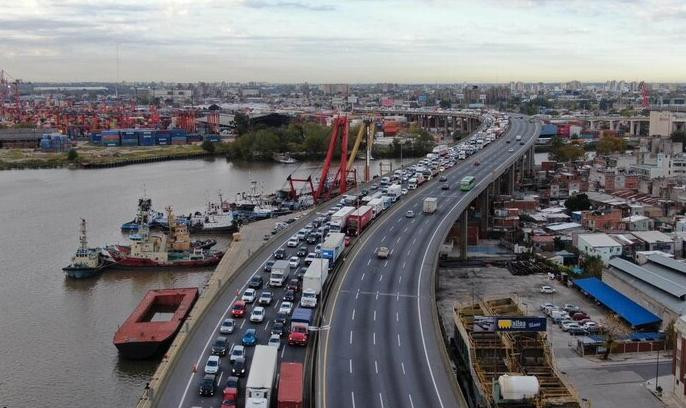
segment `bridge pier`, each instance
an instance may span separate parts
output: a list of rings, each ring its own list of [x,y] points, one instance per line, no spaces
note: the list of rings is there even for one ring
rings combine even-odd
[[[514,164],[507,170],[506,175],[506,191],[507,195],[513,195],[515,182],[515,164]]]
[[[480,229],[480,236],[486,236],[488,232],[489,220],[490,205],[489,188],[486,188],[481,194],[479,198]]]
[[[468,208],[463,211],[464,212],[460,215],[460,219],[457,220],[460,225],[459,238],[460,252],[460,260],[467,260],[468,235]]]

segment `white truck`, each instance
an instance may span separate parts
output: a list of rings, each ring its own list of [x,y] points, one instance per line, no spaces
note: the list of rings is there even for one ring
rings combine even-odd
[[[332,268],[343,251],[345,247],[345,233],[335,232],[333,233],[329,233],[326,239],[322,244],[320,249],[321,253],[321,257],[329,260],[329,267]]]
[[[332,215],[330,221],[329,220],[330,231],[335,232],[340,232],[345,228],[347,219],[350,214],[355,211],[356,208],[351,206],[345,206]]]
[[[276,287],[282,287],[284,284],[288,276],[290,270],[290,266],[288,260],[277,260],[272,266],[270,274],[269,286]]]
[[[256,345],[254,351],[246,385],[245,404],[245,408],[265,408],[270,406],[270,401],[275,388],[275,384],[277,376],[278,349],[272,346],[260,345]]]
[[[417,189],[418,184],[417,179],[413,177],[408,180],[408,189],[411,190]]]
[[[388,187],[388,189],[387,194],[392,197],[394,202],[398,200],[401,197],[402,193],[402,186],[399,184],[393,184]]]
[[[384,206],[383,199],[381,198],[376,198],[372,200],[367,204],[367,205],[372,208],[373,214],[373,218],[375,218],[384,210]]]
[[[515,140],[517,141],[521,141],[521,137],[522,139],[521,135],[517,135],[516,137],[515,135]]]
[[[428,197],[424,199],[423,204],[423,212],[426,214],[430,214],[434,213],[437,209],[437,198],[435,197]]]
[[[329,266],[329,259],[315,259],[309,266],[304,274],[302,283],[303,295],[300,304],[304,307],[316,307],[317,301],[317,296],[320,294],[328,276]]]

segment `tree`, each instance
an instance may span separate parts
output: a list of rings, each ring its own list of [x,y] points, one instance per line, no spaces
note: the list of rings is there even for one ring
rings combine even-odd
[[[615,314],[611,314],[602,322],[605,332],[606,337],[605,342],[605,351],[603,355],[603,359],[606,360],[608,359],[613,347],[614,343],[620,338],[627,335],[629,331],[623,323],[619,319]]]
[[[79,156],[77,151],[73,148],[69,150],[67,154],[67,160],[73,162],[77,160]]]
[[[573,196],[566,200],[564,204],[566,208],[570,211],[583,211],[591,209],[591,203],[586,194],[581,193]]]
[[[602,273],[604,266],[602,261],[599,256],[587,256],[582,262],[582,267],[584,270],[586,275],[590,275],[599,279],[602,277]]]
[[[241,113],[237,113],[234,117],[235,128],[238,135],[242,135],[248,132],[249,128],[249,117],[245,114]]]
[[[584,157],[585,155],[584,149],[579,146],[575,144],[564,144],[560,138],[554,137],[551,143],[551,149],[549,155],[549,157],[553,160],[561,162],[567,162],[577,160]]]
[[[597,152],[604,155],[609,154],[615,152],[623,152],[626,150],[625,143],[623,139],[615,136],[608,135],[601,138],[597,145]]]
[[[204,140],[201,145],[202,149],[209,153],[214,153],[216,149],[215,144],[207,140]]]
[[[442,99],[439,104],[440,107],[444,109],[448,109],[452,107],[452,104],[450,100],[448,99]]]

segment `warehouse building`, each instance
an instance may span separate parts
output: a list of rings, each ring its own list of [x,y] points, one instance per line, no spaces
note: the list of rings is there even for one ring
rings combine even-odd
[[[20,128],[11,128],[9,129],[0,129],[0,148],[10,149],[11,148],[39,148],[41,140],[44,134],[48,134],[57,132],[57,129],[42,129]]]

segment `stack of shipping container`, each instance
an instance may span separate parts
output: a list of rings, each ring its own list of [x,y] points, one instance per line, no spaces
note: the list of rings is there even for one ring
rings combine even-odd
[[[57,133],[53,133],[49,134],[44,134],[40,142],[40,147],[42,151],[51,152],[64,152],[70,150],[72,146],[71,141],[68,136]]]
[[[100,144],[104,146],[142,146],[165,145],[181,145],[208,140],[212,142],[221,142],[219,135],[210,135],[188,134],[185,129],[176,128],[164,130],[154,129],[119,129],[105,130],[99,133],[92,133],[90,140],[93,144]]]

